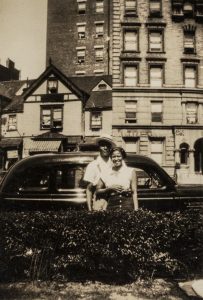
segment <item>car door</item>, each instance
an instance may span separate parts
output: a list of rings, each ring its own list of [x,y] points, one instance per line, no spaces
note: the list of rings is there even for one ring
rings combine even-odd
[[[61,165],[55,166],[54,171],[55,184],[52,196],[53,204],[58,205],[62,205],[66,207],[85,208],[87,207],[86,202],[86,189],[83,183],[84,172],[86,165],[79,163],[74,163],[70,161],[65,163]]]
[[[162,178],[156,170],[140,168],[136,168],[137,180],[138,198],[139,206],[145,208],[153,210],[172,210],[176,208],[178,204],[178,198],[174,186]]]
[[[51,168],[45,165],[35,165],[33,166],[28,166],[24,168],[19,169],[14,173],[10,177],[3,191],[1,196],[5,204],[10,204],[10,206],[15,206],[15,208],[36,208],[49,207],[51,203],[52,199],[52,193],[51,189],[52,185],[51,183],[52,179],[52,172]]]

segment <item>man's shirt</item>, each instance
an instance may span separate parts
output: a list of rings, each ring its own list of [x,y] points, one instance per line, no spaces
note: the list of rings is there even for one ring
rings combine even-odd
[[[101,156],[98,156],[97,159],[88,164],[88,165],[85,172],[84,179],[84,180],[89,182],[95,185],[97,184],[101,176],[101,173],[104,173],[109,171],[109,170],[112,166],[111,159],[109,158],[107,162],[103,160]]]

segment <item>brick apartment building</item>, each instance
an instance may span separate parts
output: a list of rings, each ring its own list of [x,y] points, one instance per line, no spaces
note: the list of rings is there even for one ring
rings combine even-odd
[[[56,0],[48,0],[48,7],[47,32],[47,64],[50,57],[51,58],[55,66],[59,68],[65,75],[107,75],[111,74],[110,57],[110,39],[112,27],[111,24],[112,20],[111,13],[112,7],[111,9],[112,1],[110,0]]]
[[[128,152],[134,152],[150,156],[160,163],[172,176],[177,176],[179,182],[203,182],[203,49],[203,0],[173,0],[169,1],[157,0],[111,0],[75,0],[63,1],[49,0],[48,13],[47,58],[51,57],[56,65],[66,73],[81,75],[89,75],[101,73],[112,74],[112,86],[113,116],[112,133],[118,144],[122,145]]]
[[[179,182],[203,182],[203,56],[203,1],[193,1],[173,0],[169,1],[155,0],[139,0],[113,0],[112,68],[113,104],[113,135],[118,143],[124,146],[126,150],[149,156],[157,161],[172,175],[177,176]]]

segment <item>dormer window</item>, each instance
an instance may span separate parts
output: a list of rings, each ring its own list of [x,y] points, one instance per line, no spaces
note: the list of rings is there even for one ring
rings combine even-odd
[[[100,83],[98,86],[99,89],[102,90],[106,90],[107,89],[107,85],[104,83]]]
[[[58,92],[58,80],[55,78],[49,78],[47,81],[47,92],[49,93],[53,93],[51,94],[56,93]]]

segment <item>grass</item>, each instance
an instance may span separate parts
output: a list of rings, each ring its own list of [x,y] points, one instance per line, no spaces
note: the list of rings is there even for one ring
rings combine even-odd
[[[0,284],[0,300],[63,300],[67,299],[74,300],[147,300],[188,300],[189,298],[180,290],[175,282],[161,279],[155,279],[151,281],[138,280],[130,284],[119,285],[111,284],[111,285],[98,282],[87,281],[83,283],[79,282],[34,282],[4,283]]]

